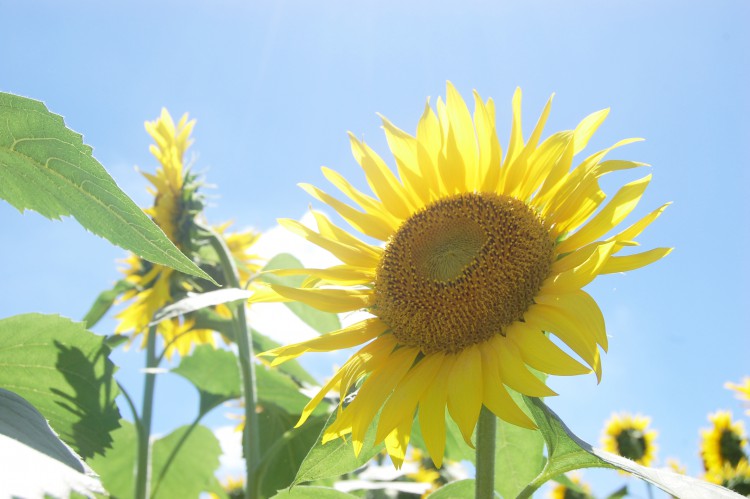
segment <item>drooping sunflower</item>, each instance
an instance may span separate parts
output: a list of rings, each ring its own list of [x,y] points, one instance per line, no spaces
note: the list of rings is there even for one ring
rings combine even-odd
[[[196,120],[189,120],[186,113],[176,125],[167,110],[163,108],[160,117],[154,121],[145,123],[145,128],[157,144],[150,146],[150,150],[160,164],[155,173],[141,172],[152,185],[148,191],[155,197],[153,206],[145,210],[173,243],[190,257],[206,263],[206,258],[196,256],[199,250],[195,243],[195,219],[204,208],[203,198],[198,192],[200,182],[184,163],[185,153],[192,143],[190,136]],[[120,302],[130,302],[116,317],[120,320],[116,329],[117,333],[133,332],[131,338],[142,335],[142,345],[146,344],[149,324],[158,310],[207,284],[163,266],[153,264],[131,254],[123,261],[125,280],[133,287],[120,296]],[[195,327],[195,321],[191,318],[175,318],[158,323],[157,331],[168,345],[166,354],[169,358],[175,351],[185,356],[195,344],[210,344],[215,346],[215,335],[212,330]],[[227,233],[230,224],[226,223],[215,228],[225,240],[237,263],[243,285],[260,268],[257,257],[249,251],[258,236],[256,232]],[[221,305],[215,308],[222,316],[230,314],[227,307]]]
[[[601,440],[604,450],[611,452],[629,459],[645,466],[649,466],[654,461],[657,448],[655,441],[657,434],[655,430],[649,429],[650,418],[639,415],[633,415],[626,413],[614,414],[605,424]]]
[[[609,172],[643,166],[631,161],[603,160],[608,151],[638,139],[623,140],[586,158],[573,168],[573,157],[582,150],[608,113],[607,109],[588,116],[573,130],[558,132],[541,141],[542,131],[550,109],[549,102],[527,142],[521,134],[521,90],[514,95],[512,131],[508,148],[504,156],[495,130],[495,104],[474,93],[475,108],[473,118],[459,92],[448,82],[446,100],[437,99],[437,115],[427,102],[414,137],[382,118],[388,144],[395,158],[398,177],[369,146],[350,134],[352,150],[374,195],[363,194],[336,171],[323,167],[324,176],[357,206],[349,205],[306,183],[302,188],[335,210],[353,229],[385,245],[372,244],[332,223],[325,215],[315,212],[317,231],[289,219],[279,223],[334,254],[344,264],[324,269],[300,269],[297,273],[310,275],[305,288],[273,287],[278,294],[336,314],[365,308],[373,317],[319,338],[265,352],[277,364],[309,351],[335,350],[363,345],[309,403],[297,424],[302,424],[335,383],[340,383],[341,401],[352,388],[360,387],[351,404],[343,402],[335,422],[325,431],[324,442],[351,433],[355,454],[361,451],[366,430],[382,407],[375,440],[383,442],[397,467],[403,460],[416,412],[430,457],[439,466],[444,455],[446,407],[469,445],[482,405],[504,420],[530,429],[536,426],[513,401],[507,388],[532,396],[546,396],[555,394],[526,367],[555,375],[601,374],[599,347],[607,349],[604,319],[595,301],[582,288],[600,274],[632,270],[654,262],[670,252],[666,247],[623,256],[617,255],[622,249],[636,245],[635,238],[666,208],[665,204],[625,229],[603,239],[637,206],[651,175],[624,185],[607,204],[598,179]],[[589,369],[560,349],[544,331],[551,333],[580,356]]]
[[[747,439],[742,421],[732,421],[732,414],[728,411],[717,411],[707,417],[712,424],[712,428],[701,430],[701,440],[700,451],[704,466],[707,471],[721,471],[727,464],[732,467],[737,467],[740,462],[748,459],[743,449],[747,444]]]

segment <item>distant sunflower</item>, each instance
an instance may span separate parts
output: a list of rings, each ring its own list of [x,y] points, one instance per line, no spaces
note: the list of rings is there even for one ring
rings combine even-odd
[[[750,497],[750,465],[747,459],[743,459],[735,467],[726,462],[723,467],[716,469],[707,471],[705,477],[707,481],[726,487],[741,495]]]
[[[633,415],[626,413],[612,414],[610,419],[606,422],[601,441],[604,450],[611,452],[629,459],[645,466],[649,466],[655,459],[656,448],[655,441],[658,432],[649,428],[650,418],[639,415]]]
[[[746,407],[750,407],[750,377],[745,376],[741,382],[737,384],[729,382],[725,383],[725,388],[732,390],[736,392],[736,397],[740,400],[744,402]],[[750,416],[750,408],[744,412]]]
[[[743,448],[747,445],[747,439],[742,421],[733,422],[731,412],[727,411],[718,411],[708,416],[713,425],[710,429],[701,430],[701,455],[705,469],[709,471],[722,470],[726,464],[735,467],[743,460],[748,460]]]
[[[153,184],[149,191],[154,197],[154,206],[145,210],[173,243],[190,257],[195,257],[195,218],[204,208],[203,199],[197,192],[200,185],[196,177],[184,164],[184,155],[192,142],[190,135],[195,123],[186,113],[176,125],[166,109],[162,109],[161,116],[155,121],[145,123],[145,128],[157,144],[150,146],[150,150],[161,165],[154,174],[141,172]],[[120,297],[120,302],[130,302],[116,317],[121,320],[116,329],[117,333],[132,332],[132,338],[142,334],[142,345],[146,344],[149,324],[159,309],[180,299],[188,293],[207,284],[163,266],[156,265],[131,254],[123,261],[125,278],[133,287]],[[168,345],[166,354],[169,358],[175,352],[185,356],[195,344],[210,344],[215,346],[215,335],[212,330],[195,328],[195,321],[190,318],[175,318],[158,323],[157,331]],[[231,224],[227,223],[215,228],[225,240],[237,263],[243,284],[259,270],[258,258],[250,252],[250,248],[257,238],[257,233],[251,231],[232,234],[225,232]],[[215,308],[220,314],[226,316],[232,314],[226,306],[221,305]]]
[[[532,397],[555,394],[526,365],[550,374],[575,375],[592,372],[559,348],[543,331],[553,333],[601,377],[599,347],[607,348],[604,319],[595,301],[582,288],[600,274],[631,270],[653,263],[671,251],[664,247],[626,256],[613,256],[624,248],[635,245],[634,239],[666,208],[666,204],[620,232],[600,241],[637,206],[651,175],[627,184],[606,205],[597,179],[610,172],[642,166],[630,161],[602,161],[608,151],[637,139],[624,140],[583,160],[572,172],[573,156],[582,150],[608,113],[605,109],[586,118],[574,130],[559,132],[539,142],[549,110],[549,102],[527,143],[521,133],[521,92],[515,94],[510,144],[504,158],[495,131],[495,102],[482,100],[476,92],[473,118],[458,91],[448,82],[446,102],[438,98],[436,115],[427,103],[414,138],[383,118],[386,137],[396,160],[398,177],[368,145],[350,135],[352,150],[375,196],[362,193],[335,171],[323,167],[324,176],[360,209],[355,208],[308,184],[301,186],[314,197],[330,206],[359,233],[384,242],[385,248],[363,241],[316,212],[317,232],[289,219],[279,223],[334,254],[344,264],[324,269],[300,269],[295,272],[311,276],[302,288],[273,286],[280,295],[336,314],[366,308],[374,317],[316,339],[264,352],[278,364],[309,351],[330,351],[367,344],[354,354],[305,409],[298,424],[303,424],[334,383],[341,382],[342,408],[322,439],[326,442],[351,433],[355,454],[361,451],[367,429],[382,407],[375,440],[384,443],[397,468],[405,456],[416,411],[430,456],[439,467],[445,450],[445,407],[469,444],[482,404],[503,420],[531,429],[536,426],[514,402],[505,386]],[[363,381],[354,400],[346,406],[345,395]]]
[[[579,486],[582,491],[575,490],[562,484],[557,484],[552,490],[549,496],[550,499],[593,499],[594,496],[591,493],[591,486],[583,482],[579,474],[571,474],[569,477],[573,483]]]

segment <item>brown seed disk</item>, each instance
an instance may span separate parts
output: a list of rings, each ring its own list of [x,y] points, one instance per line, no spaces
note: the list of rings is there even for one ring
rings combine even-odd
[[[442,352],[454,353],[503,333],[507,326],[522,318],[550,271],[554,252],[554,242],[540,218],[523,202],[508,196],[485,193],[465,193],[439,200],[418,212],[405,221],[387,245],[375,278],[375,305],[371,311],[388,325],[401,344],[418,347],[425,353]]]

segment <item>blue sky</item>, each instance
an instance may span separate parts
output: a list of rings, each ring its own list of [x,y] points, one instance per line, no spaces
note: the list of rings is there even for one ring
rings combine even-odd
[[[427,96],[444,95],[448,79],[467,97],[472,89],[496,100],[500,140],[507,144],[512,90],[523,87],[526,136],[550,94],[556,92],[547,132],[572,128],[588,113],[611,106],[611,115],[586,149],[591,153],[626,137],[645,137],[647,141],[620,149],[613,157],[650,163],[653,179],[632,220],[669,200],[675,203],[640,239],[644,247],[675,246],[675,251],[661,262],[633,273],[600,277],[588,290],[602,305],[611,338],[601,385],[592,378],[554,379],[549,383],[562,394],[549,403],[583,439],[597,444],[602,424],[614,410],[630,410],[650,415],[659,433],[660,458],[678,456],[693,474],[699,472],[698,433],[710,411],[724,407],[739,415],[741,407],[721,385],[750,374],[748,224],[750,77],[750,4],[743,1],[691,2],[666,1],[398,2],[213,1],[31,2],[0,0],[5,22],[0,34],[0,90],[40,99],[84,137],[121,187],[143,207],[151,203],[134,165],[150,171],[155,168],[143,122],[157,117],[163,105],[176,117],[187,111],[198,121],[194,134],[196,167],[215,188],[206,216],[214,223],[233,218],[238,227],[273,228],[276,217],[301,217],[313,201],[296,186],[299,181],[325,186],[319,166],[332,166],[360,186],[365,182],[351,154],[345,132],[351,129],[385,157],[389,156],[376,111],[413,133]],[[80,319],[97,293],[118,279],[114,261],[125,253],[68,221],[52,223],[33,213],[21,215],[6,203],[0,203],[3,230],[0,317],[36,310]],[[193,409],[167,410],[169,402],[192,397],[189,387],[177,380],[160,382],[157,395],[165,401],[156,418],[157,432],[191,420]],[[137,369],[143,358],[133,351],[118,356],[122,375],[139,395]],[[588,473],[601,495],[623,480],[614,473]],[[639,172],[624,172],[606,187],[611,195],[619,184],[638,178]],[[111,320],[96,328],[104,334],[115,326]],[[210,423],[227,424],[220,413]]]

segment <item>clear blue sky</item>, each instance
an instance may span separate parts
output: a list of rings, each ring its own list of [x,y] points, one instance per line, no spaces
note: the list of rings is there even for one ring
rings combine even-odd
[[[709,411],[725,407],[740,415],[740,406],[721,385],[750,374],[748,229],[750,170],[750,63],[750,4],[743,0],[706,2],[660,1],[405,2],[395,1],[232,1],[27,2],[0,0],[4,21],[0,36],[0,89],[42,100],[84,138],[123,189],[141,205],[150,205],[145,180],[132,167],[154,170],[142,121],[156,118],[164,105],[176,116],[188,112],[199,121],[194,133],[197,167],[217,189],[207,214],[212,223],[234,218],[239,227],[272,228],[277,217],[301,217],[312,200],[295,185],[302,181],[324,186],[320,165],[332,166],[361,186],[363,181],[344,132],[351,130],[388,158],[376,111],[408,131],[414,131],[426,97],[443,95],[449,78],[466,97],[472,89],[496,100],[500,138],[507,144],[512,90],[522,86],[527,136],[549,94],[557,93],[546,130],[569,129],[590,112],[609,106],[613,111],[586,151],[603,148],[623,137],[641,136],[648,141],[621,149],[614,157],[650,162],[654,178],[632,220],[668,200],[675,203],[640,239],[644,247],[675,246],[675,251],[661,262],[636,272],[601,277],[588,289],[603,307],[611,340],[600,386],[591,378],[553,379],[550,384],[562,394],[549,403],[581,437],[597,445],[601,426],[613,410],[639,411],[651,416],[659,433],[660,458],[678,456],[694,475],[699,471],[698,434]],[[22,216],[6,203],[0,202],[3,230],[0,317],[36,310],[80,319],[97,293],[118,279],[114,261],[125,254],[71,222],[52,223],[31,212]],[[160,383],[157,394],[165,401],[155,423],[159,432],[192,419],[192,406],[169,412],[167,402],[193,396],[180,380]],[[124,377],[140,395],[136,370],[143,356],[133,351],[118,357]],[[595,491],[603,495],[623,479],[610,472],[596,475]],[[624,172],[608,189],[635,178],[641,172]],[[98,332],[112,331],[114,321],[102,322]],[[210,422],[224,425],[221,413]]]

